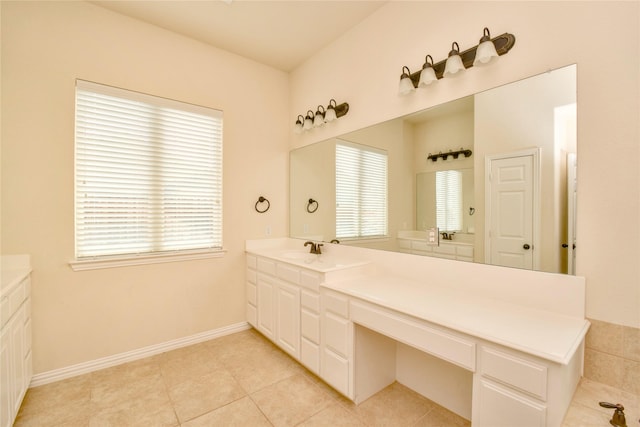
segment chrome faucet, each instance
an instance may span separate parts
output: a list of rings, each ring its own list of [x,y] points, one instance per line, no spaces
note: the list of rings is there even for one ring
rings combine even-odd
[[[620,404],[615,404],[604,402],[599,402],[600,407],[615,409],[614,413],[611,420],[610,419],[610,424],[617,427],[627,427],[624,411],[624,406]]]
[[[445,240],[452,240],[455,233],[456,232],[449,233],[445,232],[441,232],[443,233],[439,233],[442,235],[442,239]]]
[[[309,245],[311,245],[310,252],[312,254],[321,254],[321,247],[324,245],[321,243],[315,243],[311,241],[306,241],[304,244],[305,247]]]

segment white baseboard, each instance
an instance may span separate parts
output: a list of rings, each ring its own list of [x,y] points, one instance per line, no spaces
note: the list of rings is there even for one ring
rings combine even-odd
[[[162,343],[131,351],[110,356],[74,365],[37,374],[33,376],[30,383],[30,387],[34,387],[73,377],[106,368],[148,357],[176,349],[184,347],[245,330],[250,329],[251,325],[246,322],[241,322],[235,324]]]

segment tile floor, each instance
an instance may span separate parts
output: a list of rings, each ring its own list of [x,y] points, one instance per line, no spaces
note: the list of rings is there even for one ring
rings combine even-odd
[[[249,330],[126,364],[57,382],[29,389],[15,423],[15,427],[32,426],[44,427],[55,426],[180,426],[189,427],[212,426],[276,426],[394,426],[451,427],[470,426],[469,422],[396,382],[357,406],[341,396],[255,331]]]
[[[27,393],[15,425],[21,427],[86,426],[90,427],[115,426],[178,426],[191,427],[212,426],[239,427],[282,426],[381,426],[452,427],[471,426],[469,422],[395,382],[357,407],[333,390],[255,331],[249,330],[133,362],[31,389]],[[576,392],[562,427],[607,427],[613,411],[598,407],[599,400],[625,404],[628,427],[640,425],[640,396],[583,378]]]

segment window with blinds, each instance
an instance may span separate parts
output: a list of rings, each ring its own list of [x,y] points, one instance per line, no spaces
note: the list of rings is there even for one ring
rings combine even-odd
[[[440,230],[448,232],[462,230],[463,212],[462,172],[457,170],[436,171],[436,210],[437,226]]]
[[[387,153],[383,150],[342,141],[336,144],[336,237],[349,239],[382,237],[387,235]]]
[[[192,250],[214,250],[222,248],[222,112],[207,108],[79,80],[76,85],[75,168],[75,239],[77,259],[117,256],[179,253]]]

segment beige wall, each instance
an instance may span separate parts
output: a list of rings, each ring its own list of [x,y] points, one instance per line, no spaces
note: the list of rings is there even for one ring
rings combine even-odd
[[[166,31],[121,16],[84,2],[2,2],[2,253],[31,253],[33,266],[33,347],[35,374],[176,339],[245,321],[244,300],[244,239],[264,237],[267,225],[275,236],[287,236],[288,188],[288,78],[287,74]],[[73,205],[74,147],[74,79],[80,78],[224,110],[224,245],[228,251],[223,258],[79,272],[72,272],[67,263],[74,255]],[[261,194],[271,201],[270,211],[261,215],[254,212],[254,203]]]
[[[640,240],[639,235],[640,213],[638,184],[639,138],[639,56],[629,52],[639,52],[640,2],[390,2],[337,41],[316,54],[291,74],[291,125],[296,114],[328,97],[351,104],[349,114],[331,125],[307,134],[291,136],[295,148],[519,79],[571,64],[577,63],[578,99],[578,226],[577,273],[587,278],[587,315],[592,318],[634,327],[640,327]],[[420,68],[426,54],[431,54],[437,61],[445,58],[454,39],[464,49],[477,43],[484,26],[488,26],[494,36],[507,31],[517,36],[514,48],[494,65],[468,70],[464,76],[439,82],[410,96],[397,97],[397,85],[402,66],[407,64],[414,72]]]

